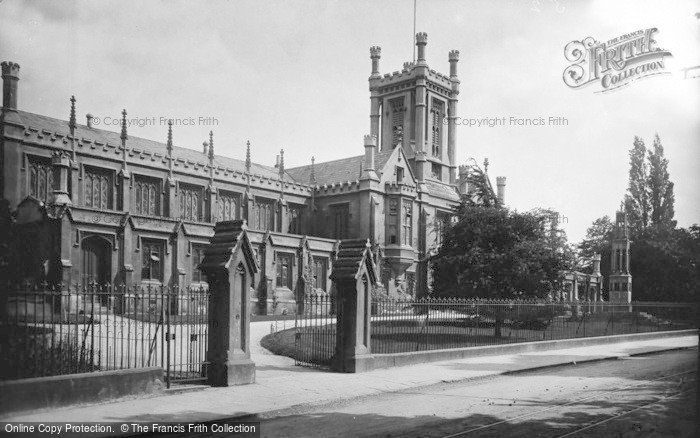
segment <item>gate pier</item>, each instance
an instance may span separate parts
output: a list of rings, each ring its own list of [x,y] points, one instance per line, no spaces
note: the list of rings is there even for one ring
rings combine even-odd
[[[370,340],[371,336],[371,291],[377,280],[375,268],[368,240],[346,240],[341,242],[331,275],[331,279],[335,285],[337,293],[337,324],[336,353],[332,362],[332,368],[336,371],[350,373],[354,373],[370,371],[374,368],[374,358],[371,354]]]
[[[250,287],[258,270],[258,266],[247,234],[245,220],[221,221],[215,225],[214,235],[205,251],[203,260],[198,269],[206,274],[211,296],[209,305],[208,382],[211,386],[228,386],[255,383],[255,365],[250,356],[250,318],[251,312]]]

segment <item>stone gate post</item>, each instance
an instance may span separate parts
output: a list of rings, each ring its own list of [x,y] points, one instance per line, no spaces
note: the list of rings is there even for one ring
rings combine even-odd
[[[207,373],[208,383],[213,386],[228,386],[255,383],[255,364],[250,358],[250,322],[251,308],[250,285],[258,269],[254,253],[247,235],[245,220],[221,221],[215,225],[214,235],[205,251],[204,259],[198,268],[206,274],[209,286],[210,298],[208,317],[209,330],[207,359],[208,363]]]
[[[353,373],[371,371],[374,366],[374,359],[371,353],[370,337],[371,329],[371,291],[377,280],[376,273],[369,242],[361,240],[346,240],[341,242],[339,247],[330,278],[334,283],[337,295],[337,323],[336,352],[332,364],[333,369],[340,372]]]

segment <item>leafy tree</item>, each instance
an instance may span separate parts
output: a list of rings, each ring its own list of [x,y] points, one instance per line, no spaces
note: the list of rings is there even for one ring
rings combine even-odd
[[[639,137],[635,136],[633,146],[629,153],[630,157],[630,163],[628,193],[625,198],[625,207],[631,227],[636,233],[646,229],[649,224],[649,213],[650,207],[648,181],[648,172],[647,165],[645,161],[646,153],[646,147],[644,141]]]
[[[607,215],[595,220],[587,230],[586,236],[578,246],[580,256],[583,260],[583,270],[592,274],[592,259],[595,254],[601,254],[601,273],[605,279],[609,275],[610,271],[611,237],[612,239],[613,224],[609,216]]]
[[[447,297],[484,298],[497,299],[542,298],[549,296],[557,286],[560,272],[565,266],[562,254],[549,244],[546,234],[546,222],[552,218],[529,213],[513,212],[503,208],[475,206],[466,201],[456,208],[455,214],[458,220],[445,230],[442,246],[432,260],[434,295]],[[499,337],[503,318],[497,311],[495,336]]]
[[[495,207],[501,207],[500,202],[495,193],[485,170],[482,170],[474,160],[470,158],[470,162],[467,166],[468,169],[466,178],[468,186],[468,192],[465,198],[465,203],[472,206]],[[486,161],[485,166],[487,165],[488,161]]]
[[[653,149],[648,154],[643,139],[635,136],[634,146],[630,151],[630,163],[628,192],[625,198],[624,205],[629,219],[633,237],[637,237],[643,233],[651,226],[670,229],[675,228],[676,223],[673,219],[674,215],[674,186],[670,179],[668,171],[668,161],[664,156],[664,150],[657,133],[654,138]]]
[[[648,160],[649,167],[648,184],[650,199],[651,225],[664,228],[675,228],[676,223],[673,219],[674,215],[674,203],[675,199],[673,189],[675,185],[669,180],[668,165],[668,161],[664,156],[664,149],[657,133],[654,138],[653,151],[649,151]]]
[[[698,300],[698,290],[700,290],[700,227],[694,225],[688,229],[672,229],[657,227],[650,229],[637,239],[632,241],[630,249],[631,259],[631,269],[633,277],[633,300],[638,301],[666,301],[693,302]]]

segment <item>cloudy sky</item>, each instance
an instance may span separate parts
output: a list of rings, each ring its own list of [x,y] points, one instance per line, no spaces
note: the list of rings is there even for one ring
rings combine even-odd
[[[20,63],[19,109],[67,120],[70,95],[76,95],[79,118],[89,112],[100,119],[103,128],[118,131],[118,126],[110,125],[126,107],[130,119],[150,120],[146,126],[130,126],[129,135],[165,141],[167,118],[194,120],[194,125],[175,127],[175,144],[199,150],[213,128],[217,153],[243,159],[246,140],[251,140],[253,160],[271,166],[282,147],[287,167],[340,158],[363,153],[363,135],[369,131],[369,46],[382,46],[381,73],[396,71],[413,56],[413,0],[374,1],[148,1],[34,1],[0,0],[0,58]],[[575,1],[567,0],[435,1],[417,0],[417,30],[428,33],[427,60],[432,69],[449,73],[448,51],[460,50],[459,74],[462,84],[458,111],[463,118],[507,117],[530,118],[566,117],[568,126],[535,126],[457,127],[457,157],[461,164],[471,157],[480,162],[489,157],[489,174],[508,176],[507,205],[520,210],[549,206],[561,212],[570,241],[579,241],[594,218],[614,214],[627,188],[628,153],[635,135],[642,137],[650,147],[657,132],[665,148],[676,196],[676,218],[683,227],[700,221],[700,197],[697,192],[700,163],[700,79],[684,79],[680,69],[700,65],[700,4],[696,1]],[[574,90],[563,84],[562,73],[569,64],[563,54],[567,43],[590,36],[602,42],[652,26],[659,29],[655,37],[658,47],[669,50],[674,57],[665,59],[666,69],[674,74],[638,81],[619,91],[600,94],[592,86]]]

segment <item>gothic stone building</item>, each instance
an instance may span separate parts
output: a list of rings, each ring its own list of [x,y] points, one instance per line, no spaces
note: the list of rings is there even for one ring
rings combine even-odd
[[[316,292],[330,292],[329,276],[339,239],[367,238],[372,245],[386,293],[428,294],[430,284],[428,259],[439,244],[440,228],[461,196],[455,161],[457,101],[460,81],[457,76],[458,51],[449,52],[449,76],[430,70],[425,57],[427,34],[419,33],[417,37],[417,62],[404,64],[402,71],[381,75],[379,71],[380,47],[371,47],[370,102],[370,132],[358,146],[363,155],[294,168],[285,168],[283,151],[275,167],[251,162],[249,143],[245,157],[232,158],[216,155],[212,134],[203,151],[174,146],[172,125],[164,134],[165,143],[128,136],[125,111],[121,134],[95,128],[88,115],[85,125],[76,122],[74,97],[68,122],[20,110],[18,103],[19,64],[2,62],[3,96],[1,127],[0,182],[6,221],[12,222],[14,240],[3,264],[4,276],[41,279],[68,284],[108,283],[134,285],[198,286],[207,284],[197,267],[217,221],[245,218],[261,269],[253,282],[260,311],[279,313],[291,311],[309,283]]]

